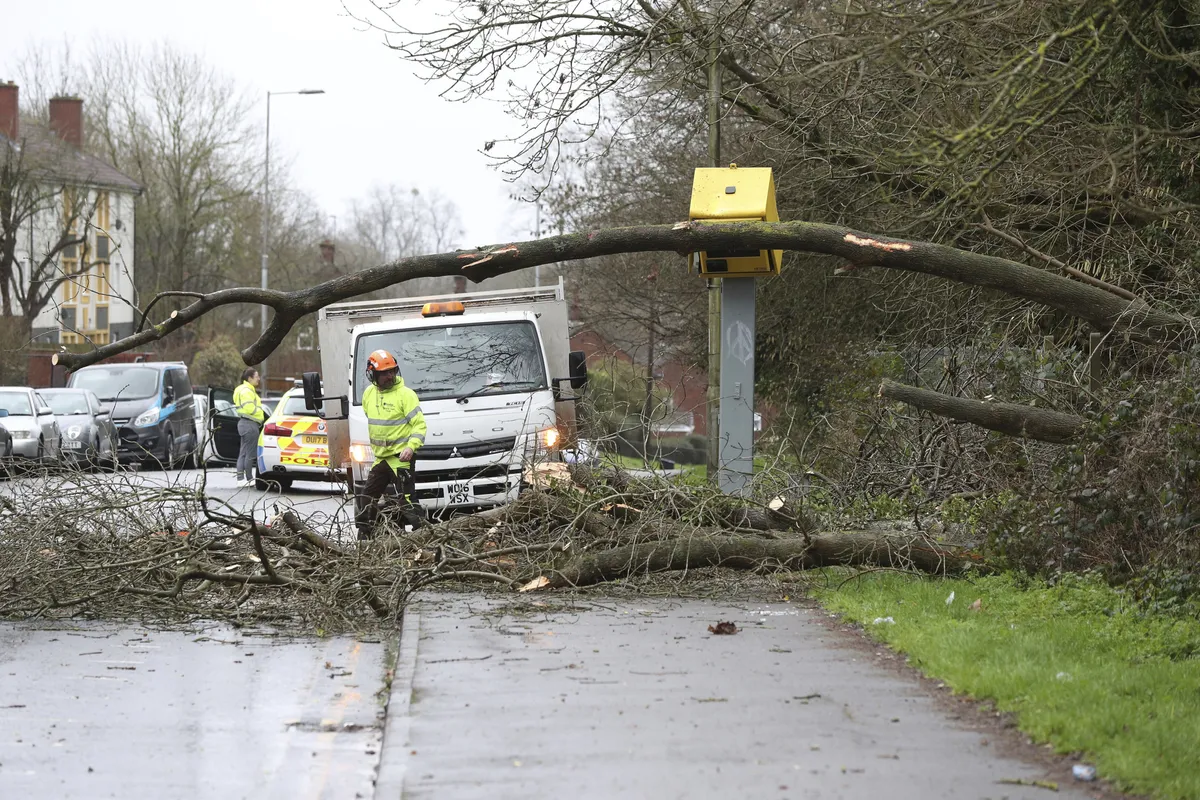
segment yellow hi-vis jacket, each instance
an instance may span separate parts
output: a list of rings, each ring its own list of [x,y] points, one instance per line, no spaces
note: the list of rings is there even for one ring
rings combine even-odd
[[[426,423],[416,394],[404,384],[398,376],[395,383],[389,390],[382,390],[373,385],[367,386],[364,392],[362,406],[367,419],[369,436],[374,455],[374,466],[385,460],[393,470],[411,468],[410,462],[401,462],[398,455],[408,447],[415,451],[425,443]]]
[[[265,411],[262,406],[256,389],[249,382],[243,382],[234,390],[233,401],[237,415],[254,421],[261,424],[266,418]]]

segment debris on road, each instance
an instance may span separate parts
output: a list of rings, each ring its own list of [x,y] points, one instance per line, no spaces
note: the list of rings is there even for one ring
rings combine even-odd
[[[816,520],[802,503],[776,494],[765,504],[671,481],[661,476],[636,477],[618,470],[558,464],[530,471],[531,487],[510,505],[454,517],[410,531],[388,524],[371,540],[359,541],[351,522],[276,503],[273,515],[252,507],[245,511],[184,482],[150,486],[130,474],[103,475],[53,472],[7,485],[12,513],[0,519],[0,618],[59,617],[178,620],[202,618],[331,632],[362,628],[397,619],[413,593],[435,584],[484,585],[517,592],[550,591],[673,572],[692,577],[705,570],[796,571],[828,566],[881,567],[941,574],[958,572],[979,561],[972,552],[906,523],[869,523],[862,529],[839,529],[834,521]],[[735,633],[733,623],[720,623],[714,633]]]

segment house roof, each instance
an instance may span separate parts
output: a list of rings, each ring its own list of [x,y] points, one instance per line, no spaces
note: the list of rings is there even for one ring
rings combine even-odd
[[[20,139],[13,141],[0,132],[0,146],[20,150],[24,147],[23,160],[32,174],[41,174],[47,179],[76,185],[114,189],[140,194],[143,188],[137,181],[121,172],[103,160],[80,150],[64,142],[47,128],[35,125],[26,124],[22,126]]]

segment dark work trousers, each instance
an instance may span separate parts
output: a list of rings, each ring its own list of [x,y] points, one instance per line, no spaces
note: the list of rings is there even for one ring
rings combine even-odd
[[[372,528],[379,517],[380,508],[375,502],[385,495],[389,486],[394,486],[398,497],[399,515],[403,524],[419,526],[424,519],[413,499],[415,488],[415,458],[410,468],[394,471],[386,461],[381,461],[373,466],[368,474],[363,493],[371,502],[361,509],[359,521]]]
[[[240,439],[240,445],[236,468],[238,480],[248,480],[253,478],[257,459],[257,446],[260,430],[260,426],[256,421],[245,418],[239,418],[237,428]]]

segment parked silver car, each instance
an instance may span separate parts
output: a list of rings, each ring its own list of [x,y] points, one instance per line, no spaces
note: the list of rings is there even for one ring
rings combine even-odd
[[[7,465],[10,461],[12,456],[13,440],[6,427],[3,426],[3,420],[0,418],[0,465]]]
[[[13,457],[35,460],[59,459],[61,454],[61,437],[59,425],[52,410],[36,390],[26,387],[0,387],[0,421],[13,438]]]
[[[109,411],[102,406],[97,395],[89,389],[39,389],[39,394],[44,398],[53,411],[62,433],[63,456],[80,465],[114,464],[117,458],[117,433]]]

